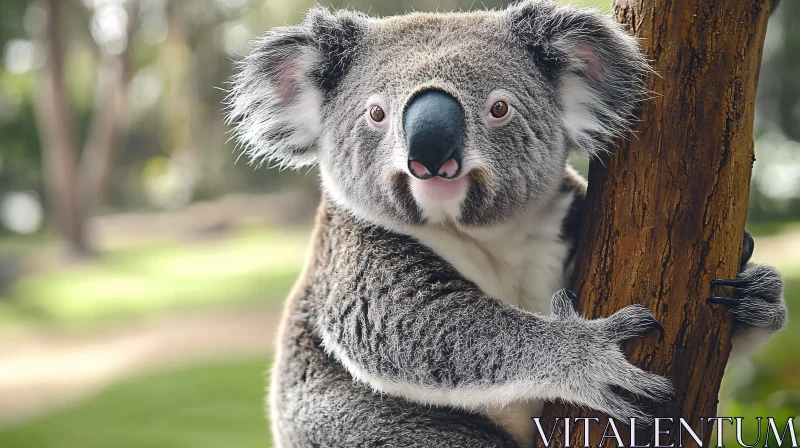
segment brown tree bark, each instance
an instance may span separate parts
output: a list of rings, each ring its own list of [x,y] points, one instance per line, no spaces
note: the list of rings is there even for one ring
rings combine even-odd
[[[640,39],[657,75],[647,81],[656,98],[644,102],[635,137],[622,141],[609,157],[591,163],[586,207],[572,284],[579,297],[581,310],[588,318],[607,316],[629,304],[640,303],[650,308],[664,327],[663,340],[657,334],[629,342],[624,349],[630,361],[643,369],[667,376],[677,389],[674,402],[654,406],[655,417],[684,418],[699,435],[699,420],[716,416],[719,388],[730,350],[731,318],[726,309],[705,303],[709,296],[730,294],[732,290],[711,288],[711,279],[736,277],[747,208],[753,153],[753,123],[757,81],[771,0],[616,0],[614,8],[615,17]],[[604,415],[555,403],[546,406],[541,423],[547,436],[555,417],[599,417],[601,422],[589,421],[589,446],[618,446],[614,438],[602,438],[607,422]],[[570,446],[584,446],[584,423],[572,421]],[[661,427],[672,431],[659,439],[663,445],[677,444],[678,423]],[[565,446],[563,420],[558,423],[552,446]],[[645,446],[653,430],[637,431],[636,444]],[[706,423],[701,437],[707,447],[714,430]],[[626,446],[630,443],[626,425],[617,423]],[[692,446],[689,434],[685,433],[684,446]]]
[[[62,0],[46,0],[43,4],[47,12],[47,25],[45,35],[45,43],[47,47],[47,62],[42,74],[36,100],[39,131],[42,140],[45,185],[50,206],[53,211],[57,227],[69,245],[70,250],[76,255],[85,256],[91,252],[86,233],[86,217],[77,196],[77,174],[75,144],[70,117],[69,102],[64,72],[64,35],[63,31],[65,4]]]

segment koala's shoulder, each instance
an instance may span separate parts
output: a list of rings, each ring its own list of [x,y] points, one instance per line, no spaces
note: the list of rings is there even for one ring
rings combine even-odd
[[[324,197],[318,212],[316,231],[323,244],[317,249],[338,259],[363,259],[373,257],[388,258],[412,251],[423,251],[427,250],[416,240],[409,236],[395,232],[357,217],[352,212]]]

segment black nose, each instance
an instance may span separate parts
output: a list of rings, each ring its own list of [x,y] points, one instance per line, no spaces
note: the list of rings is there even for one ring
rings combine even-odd
[[[414,176],[423,179],[438,176],[445,178],[454,178],[460,173],[462,161],[462,148],[464,113],[459,103],[450,95],[438,90],[430,90],[422,93],[412,99],[405,109],[403,119],[409,169]]]

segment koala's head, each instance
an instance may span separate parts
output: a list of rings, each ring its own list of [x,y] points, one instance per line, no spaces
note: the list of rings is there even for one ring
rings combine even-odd
[[[644,92],[643,79],[648,67],[634,38],[627,36],[613,20],[593,10],[559,6],[547,1],[527,1],[504,10],[467,13],[415,14],[377,19],[353,12],[313,8],[300,25],[275,28],[259,41],[232,82],[230,118],[238,138],[254,161],[273,160],[283,166],[319,165],[325,187],[332,199],[366,219],[399,226],[447,222],[466,228],[498,224],[548,198],[558,189],[571,148],[591,155],[608,148],[614,138],[626,130],[626,123]]]

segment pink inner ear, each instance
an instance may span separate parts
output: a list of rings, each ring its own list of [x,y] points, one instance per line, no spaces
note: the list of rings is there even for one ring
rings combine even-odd
[[[286,60],[279,63],[277,71],[278,91],[278,101],[281,105],[292,101],[297,96],[299,89],[298,82],[299,68],[297,63],[292,60]]]
[[[590,45],[585,43],[578,43],[575,47],[575,52],[578,58],[584,63],[587,74],[592,81],[599,81],[605,70],[602,60],[597,54],[596,50]]]

